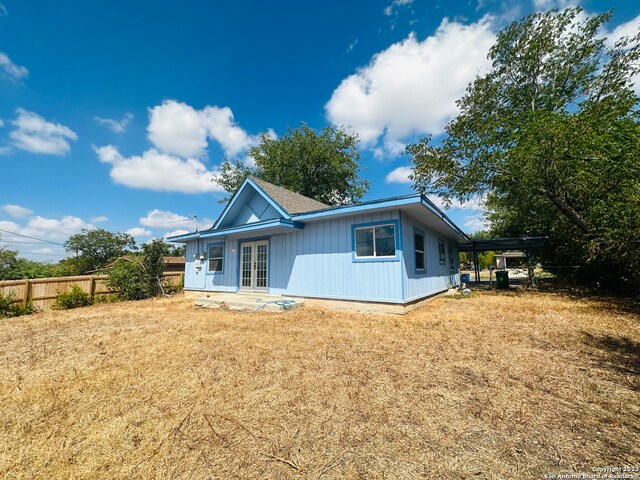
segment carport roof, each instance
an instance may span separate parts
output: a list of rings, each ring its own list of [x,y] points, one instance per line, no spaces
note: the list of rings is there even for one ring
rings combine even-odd
[[[503,238],[479,239],[473,240],[469,243],[463,243],[459,244],[459,250],[462,252],[478,252],[504,250],[515,250],[538,249],[544,246],[549,237],[545,236],[538,236],[536,237],[525,237]]]

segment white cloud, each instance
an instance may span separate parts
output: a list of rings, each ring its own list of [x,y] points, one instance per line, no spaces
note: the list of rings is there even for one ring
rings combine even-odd
[[[439,196],[435,195],[428,195],[427,198],[439,208],[442,210],[473,210],[477,212],[481,211],[484,206],[484,198],[482,197],[475,198],[467,202],[461,202],[455,198],[451,199],[449,206],[445,205],[444,201]]]
[[[116,182],[131,187],[148,189],[158,191],[169,191],[187,193],[219,192],[224,191],[219,185],[211,180],[218,171],[210,170],[200,161],[193,158],[183,159],[170,155],[162,153],[153,148],[146,151],[140,156],[123,157],[117,148],[111,145],[101,147],[93,147],[100,160],[111,165],[110,177]]]
[[[21,233],[17,231],[21,228],[17,223],[10,221],[4,221],[0,220],[0,229],[19,233]],[[9,234],[5,232],[0,232],[0,236],[1,234],[6,241],[6,236],[11,234]]]
[[[495,39],[491,16],[485,16],[477,22],[467,25],[445,18],[432,36],[420,42],[413,33],[402,41],[373,56],[369,64],[343,80],[335,90],[325,107],[328,119],[336,126],[349,126],[361,139],[363,146],[374,149],[382,144],[388,153],[399,143],[413,135],[433,134],[437,135],[443,132],[445,124],[459,112],[455,102],[464,95],[467,84],[491,65],[486,56]]]
[[[4,127],[4,122],[1,118],[0,121],[0,128]]]
[[[140,218],[139,223],[142,225],[150,227],[160,227],[172,224],[174,228],[179,227],[193,228],[195,224],[193,219],[189,217],[177,214],[173,212],[154,209],[147,214],[147,216]]]
[[[236,123],[232,112],[229,107],[225,107],[207,106],[202,112],[205,124],[209,131],[209,135],[221,145],[227,155],[234,156],[240,153],[250,147],[258,143],[260,136],[253,136],[249,135],[241,128]]]
[[[17,218],[22,218],[33,214],[33,211],[27,208],[17,205],[10,204],[6,204],[1,208],[11,216]]]
[[[70,151],[70,146],[67,140],[77,140],[78,136],[70,129],[63,125],[46,121],[44,118],[32,112],[19,108],[17,111],[18,117],[11,123],[17,128],[8,135],[13,141],[13,145],[17,148],[31,152],[36,153],[56,155],[64,155]]]
[[[575,0],[533,0],[532,4],[536,11],[545,11],[553,9],[558,9],[560,10],[570,6],[577,5],[580,3]]]
[[[104,216],[96,216],[94,217],[93,217],[89,220],[93,223],[103,223],[107,221],[108,221],[108,217]]]
[[[133,118],[133,114],[127,112],[121,120],[110,119],[108,118],[94,117],[94,120],[99,123],[106,126],[116,133],[124,133],[127,127]]]
[[[126,233],[134,237],[150,237],[152,234],[152,232],[146,229],[139,227],[134,227],[127,230]]]
[[[8,15],[8,12],[5,6],[1,3],[0,4],[0,16],[4,16]]]
[[[488,227],[482,214],[478,214],[474,215],[465,216],[465,223],[464,221],[465,232],[472,233],[484,230]]]
[[[640,27],[640,14],[638,16],[627,22],[621,24],[616,27],[610,32],[606,32],[607,38],[607,44],[610,46],[614,46],[617,41],[623,37],[633,37],[638,34],[638,31]]]
[[[165,153],[182,157],[198,157],[204,155],[210,138],[218,142],[227,155],[234,156],[245,150],[259,141],[259,137],[250,135],[235,122],[233,114],[229,107],[207,106],[201,110],[197,110],[189,105],[173,100],[167,100],[161,105],[151,108],[148,130],[148,138],[157,148]]]
[[[28,221],[26,228],[20,233],[26,231],[33,232],[32,236],[43,236],[49,239],[65,239],[74,234],[78,233],[84,229],[88,230],[95,229],[95,226],[82,220],[81,218],[73,216],[65,216],[60,219],[37,216]]]
[[[178,155],[182,157],[197,156],[204,154],[207,144],[207,131],[198,112],[187,104],[170,100],[150,109],[148,132],[148,138],[156,147],[166,153]]]
[[[0,52],[0,67],[9,78],[15,81],[20,81],[28,75],[29,71],[25,67],[15,64],[9,57],[9,56],[2,52]]]
[[[173,231],[167,232],[163,235],[163,238],[166,238],[181,235],[185,234],[190,233],[190,230],[178,229]]]
[[[631,38],[638,34],[640,27],[640,14],[630,21],[620,24],[611,31],[605,29],[601,34],[606,37],[606,43],[609,47],[613,47],[622,37],[627,37]],[[636,94],[640,95],[640,72],[631,77],[631,81]]]
[[[72,235],[79,233],[83,230],[91,230],[96,228],[92,223],[75,216],[66,216],[55,218],[44,217],[39,215],[28,220],[26,224],[21,225],[12,221],[0,221],[0,229],[7,230],[1,233],[1,243],[7,245],[11,249],[19,251],[21,257],[42,261],[57,261],[69,255],[65,250],[62,244]],[[6,231],[28,236],[32,238],[12,234]],[[55,243],[39,242],[35,239],[44,240]]]
[[[408,5],[412,3],[413,3],[414,0],[393,0],[393,2],[389,5],[383,9],[383,13],[388,16],[392,15],[395,7]]]
[[[399,167],[390,172],[386,177],[385,181],[388,183],[409,184],[414,183],[409,179],[409,175],[413,173],[413,168],[404,166],[403,167]]]
[[[359,40],[357,37],[354,42],[348,45],[347,50],[345,51],[349,52],[353,51],[354,48],[358,45],[359,41]]]

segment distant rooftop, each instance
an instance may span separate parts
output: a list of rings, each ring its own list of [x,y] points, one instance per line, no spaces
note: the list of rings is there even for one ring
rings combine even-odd
[[[257,184],[279,205],[289,214],[295,214],[308,212],[330,208],[330,206],[318,201],[270,183],[252,176],[250,178]]]

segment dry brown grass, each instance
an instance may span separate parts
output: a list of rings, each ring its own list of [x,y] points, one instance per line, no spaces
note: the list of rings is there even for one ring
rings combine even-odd
[[[590,472],[592,467],[611,465],[640,465],[640,412],[639,317],[633,310],[611,308],[610,303],[543,294],[478,294],[468,299],[439,299],[405,317],[370,316],[305,309],[283,314],[253,314],[195,309],[189,300],[177,298],[96,306],[72,311],[41,314],[0,322],[0,477],[13,478],[541,478],[544,473]]]

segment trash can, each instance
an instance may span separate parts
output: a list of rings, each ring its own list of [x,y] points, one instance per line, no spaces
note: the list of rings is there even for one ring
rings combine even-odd
[[[470,274],[466,273],[460,275],[460,281],[463,283],[469,283],[470,281]]]
[[[496,287],[502,289],[508,289],[509,287],[509,282],[508,271],[497,271],[495,272],[496,276]]]

